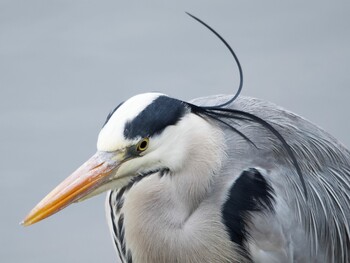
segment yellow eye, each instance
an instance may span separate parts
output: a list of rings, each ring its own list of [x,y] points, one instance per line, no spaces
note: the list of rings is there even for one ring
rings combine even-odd
[[[140,152],[144,151],[148,148],[149,142],[149,138],[144,138],[138,143],[137,147],[137,151]]]

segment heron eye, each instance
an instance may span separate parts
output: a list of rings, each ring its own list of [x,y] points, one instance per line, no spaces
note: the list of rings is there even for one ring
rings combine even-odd
[[[149,142],[149,138],[144,138],[138,143],[137,147],[137,151],[140,152],[145,151],[148,147]]]

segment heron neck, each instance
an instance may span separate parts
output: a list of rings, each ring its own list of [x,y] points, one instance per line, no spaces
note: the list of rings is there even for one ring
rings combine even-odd
[[[212,145],[207,145],[201,151],[197,151],[188,156],[187,165],[184,165],[181,170],[171,172],[162,176],[155,174],[143,179],[130,190],[125,199],[124,210],[125,237],[127,246],[131,247],[133,252],[138,253],[145,253],[144,248],[147,247],[155,253],[150,252],[142,256],[159,254],[162,250],[167,251],[173,246],[187,244],[182,240],[187,239],[194,231],[198,231],[197,224],[188,223],[195,213],[198,217],[198,211],[206,197],[210,191],[213,180],[221,166],[220,160],[222,160],[223,148],[220,142],[221,138],[210,134],[211,138],[205,142]],[[205,215],[203,215],[202,220],[206,221],[206,224],[210,224]],[[199,226],[206,228],[205,225],[199,222]],[[151,260],[142,262],[155,262]],[[168,262],[164,257],[164,262]]]

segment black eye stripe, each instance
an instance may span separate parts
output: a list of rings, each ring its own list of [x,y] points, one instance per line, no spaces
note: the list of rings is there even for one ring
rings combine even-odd
[[[151,137],[162,132],[165,128],[171,125],[175,125],[189,110],[188,106],[182,101],[164,96],[159,96],[133,119],[129,121],[125,124],[124,131],[124,135],[126,139],[131,139],[140,138]]]

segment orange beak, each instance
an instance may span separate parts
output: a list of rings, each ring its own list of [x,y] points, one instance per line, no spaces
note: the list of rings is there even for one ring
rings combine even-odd
[[[36,205],[21,223],[22,225],[27,226],[31,225],[48,217],[61,210],[74,202],[78,201],[89,194],[97,188],[110,180],[110,175],[114,170],[120,166],[121,162],[117,160],[119,154],[115,152],[98,152],[61,183]]]

